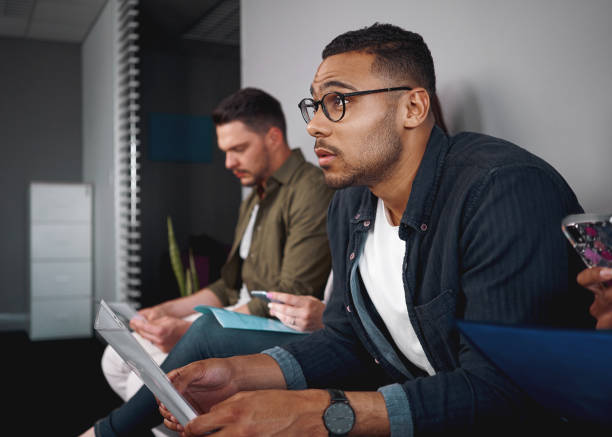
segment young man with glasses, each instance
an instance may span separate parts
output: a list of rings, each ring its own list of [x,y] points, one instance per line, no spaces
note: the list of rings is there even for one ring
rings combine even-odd
[[[430,103],[435,95],[435,74],[431,55],[421,36],[391,25],[377,25],[339,35],[326,48],[311,87],[311,96],[298,104],[310,134],[316,139],[315,150],[328,185],[338,189],[328,211],[328,231],[332,255],[333,291],[324,316],[325,327],[297,343],[291,343],[254,355],[196,362],[168,374],[174,384],[203,414],[190,422],[184,430],[188,436],[219,430],[219,435],[370,435],[497,435],[514,435],[538,422],[549,425],[549,431],[563,428],[561,419],[547,416],[457,332],[454,319],[547,325],[586,326],[593,320],[586,320],[587,293],[574,282],[581,263],[559,230],[562,217],[582,211],[571,189],[552,167],[514,144],[492,137],[467,132],[450,138],[435,125]],[[166,409],[160,408],[168,427],[181,430]]]

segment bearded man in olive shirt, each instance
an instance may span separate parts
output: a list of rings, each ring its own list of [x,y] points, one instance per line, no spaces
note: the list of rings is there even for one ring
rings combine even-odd
[[[276,290],[296,294],[310,294],[320,298],[331,268],[326,228],[326,212],[333,193],[326,185],[321,169],[305,161],[300,149],[290,150],[286,140],[284,117],[278,101],[263,91],[246,87],[223,100],[213,114],[213,120],[216,126],[219,148],[226,153],[225,166],[239,178],[243,186],[250,186],[254,189],[241,205],[233,245],[219,280],[191,296],[175,299],[139,312],[154,324],[156,319],[175,326],[176,331],[169,341],[150,335],[145,329],[146,323],[131,323],[135,329],[163,350],[169,350],[190,325],[181,318],[193,312],[196,305],[227,306],[237,303],[243,284],[249,290]],[[247,303],[237,307],[235,311],[262,316],[268,316],[267,306],[262,300],[252,299]],[[245,260],[240,257],[240,246],[255,208],[259,209],[253,223],[251,245]]]
[[[276,290],[288,293],[304,295],[304,318],[317,316],[309,313],[311,307],[316,309],[320,318],[321,297],[331,268],[331,263],[326,228],[326,211],[334,191],[326,186],[321,169],[305,161],[300,149],[291,150],[287,144],[285,119],[279,102],[272,96],[258,89],[245,88],[225,98],[213,112],[219,148],[226,153],[225,167],[239,178],[243,186],[254,187],[241,206],[233,244],[228,259],[222,269],[220,279],[190,296],[174,299],[139,311],[144,319],[133,319],[130,324],[140,341],[156,362],[161,363],[169,352],[188,329],[197,315],[193,308],[198,305],[221,307],[232,305],[237,312],[262,316],[270,316],[266,303],[259,299],[248,299],[251,290]],[[106,379],[117,394],[125,400],[131,397],[141,385],[138,379],[130,377],[130,370],[112,348],[107,347],[101,362]],[[298,329],[307,324],[298,318],[275,314],[281,321]],[[242,288],[243,299],[239,303]]]

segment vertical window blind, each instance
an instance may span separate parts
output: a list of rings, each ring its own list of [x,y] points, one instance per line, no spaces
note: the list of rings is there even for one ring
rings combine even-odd
[[[118,144],[118,157],[119,235],[119,299],[125,301],[137,301],[141,293],[141,252],[140,213],[139,138],[139,104],[138,35],[137,30],[138,0],[117,0],[117,62]]]

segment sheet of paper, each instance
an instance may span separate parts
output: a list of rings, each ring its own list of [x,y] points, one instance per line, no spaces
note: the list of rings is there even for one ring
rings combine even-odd
[[[607,425],[612,425],[612,331],[576,330],[567,330],[488,324],[463,321],[457,321],[460,331],[494,364],[537,402],[550,410],[571,421]]]
[[[157,398],[161,400],[168,409],[183,426],[192,419],[196,417],[197,413],[189,403],[176,390],[166,375],[133,336],[118,316],[108,305],[105,301],[101,300],[94,326],[95,330],[106,340]]]
[[[250,330],[273,331],[278,332],[284,332],[296,334],[309,334],[306,332],[298,331],[287,326],[277,320],[230,311],[220,308],[205,306],[197,306],[193,309],[197,311],[210,310],[224,328],[228,328]]]

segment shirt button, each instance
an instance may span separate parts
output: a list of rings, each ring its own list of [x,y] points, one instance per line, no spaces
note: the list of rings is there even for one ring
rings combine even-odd
[[[420,227],[421,231],[426,231],[428,228],[427,224],[423,223]]]
[[[358,212],[354,217],[355,220],[359,219],[360,215]]]
[[[355,253],[353,252],[349,255],[349,259],[352,260],[355,258]]]
[[[369,227],[370,223],[371,223],[370,220],[366,220],[366,222],[365,220],[363,224],[364,226],[365,227]]]
[[[351,312],[350,308],[351,307],[347,305],[346,308],[347,312],[351,313],[349,312]]]

